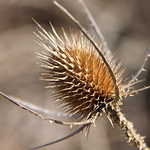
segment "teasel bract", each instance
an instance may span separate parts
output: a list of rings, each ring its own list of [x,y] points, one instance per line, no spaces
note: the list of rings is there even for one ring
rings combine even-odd
[[[141,82],[136,79],[143,70],[149,55],[150,48],[147,53],[144,61],[140,69],[136,75],[131,79],[126,78],[126,74],[125,67],[121,63],[121,62],[114,57],[96,24],[93,18],[85,5],[82,0],[80,2],[94,29],[100,40],[99,46],[94,40],[75,18],[63,7],[59,3],[55,1],[54,2],[63,12],[67,14],[70,18],[78,27],[81,31],[75,31],[71,29],[68,35],[62,27],[63,36],[61,38],[55,30],[52,24],[50,22],[52,32],[48,32],[39,24],[33,19],[38,26],[36,35],[38,39],[36,42],[44,49],[37,53],[40,60],[42,60],[41,66],[42,68],[42,75],[40,79],[46,82],[47,84],[46,88],[50,90],[55,96],[55,100],[60,107],[73,117],[77,117],[78,122],[65,122],[53,119],[43,116],[22,104],[14,101],[13,99],[2,93],[0,94],[12,102],[35,115],[50,122],[70,126],[75,126],[80,125],[81,127],[72,133],[62,138],[52,142],[33,148],[34,149],[53,144],[68,138],[76,134],[81,131],[85,128],[89,129],[90,125],[95,123],[98,116],[106,115],[112,125],[117,124],[124,133],[126,137],[128,142],[134,143],[135,146],[140,150],[147,150],[149,149],[144,141],[144,137],[137,134],[132,123],[125,118],[124,114],[121,113],[120,109],[120,105],[122,105],[122,99],[134,94],[140,91],[150,88],[149,86],[136,90],[131,89],[133,85],[139,82]]]

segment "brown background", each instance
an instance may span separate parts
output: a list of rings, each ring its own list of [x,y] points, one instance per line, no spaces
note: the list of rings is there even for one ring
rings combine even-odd
[[[40,70],[36,62],[35,52],[41,48],[33,40],[37,38],[32,34],[35,30],[36,26],[31,19],[31,16],[47,29],[50,30],[48,23],[50,20],[59,32],[62,25],[67,31],[69,26],[75,27],[67,17],[49,0],[31,0],[27,1],[21,0],[1,0],[0,3],[0,91],[14,96],[52,110],[57,110],[58,106],[51,102],[49,95],[44,88],[44,82],[39,82]],[[150,0],[84,0],[91,11],[104,35],[104,36],[110,47],[122,61],[125,66],[126,66],[130,76],[137,72],[144,58],[147,49],[150,45]],[[51,124],[32,115],[17,107],[0,96],[0,149],[7,150],[26,150],[32,147],[46,143],[61,137],[71,132],[71,130],[67,127]],[[63,142],[42,149],[67,150],[99,150],[134,150],[137,148],[126,145],[122,132],[116,127],[114,129],[106,119],[99,118],[96,122],[97,127],[92,127],[88,139],[84,137],[84,132],[77,135]],[[149,128],[150,124],[150,90],[147,90],[125,100],[122,109],[128,119],[133,122],[139,133],[147,136],[146,141],[150,147],[150,132]],[[85,28],[93,34],[89,24],[81,9],[76,1],[66,0],[61,0],[61,2],[81,23]],[[141,74],[140,79],[146,79],[143,83],[136,86],[138,88],[150,84],[150,59],[146,66],[147,72]]]

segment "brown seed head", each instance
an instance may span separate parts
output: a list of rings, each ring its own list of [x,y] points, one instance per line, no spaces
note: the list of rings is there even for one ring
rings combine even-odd
[[[38,30],[39,35],[37,35],[40,40],[37,42],[46,50],[38,53],[39,57],[43,60],[42,67],[44,69],[42,75],[42,80],[46,81],[48,84],[47,88],[51,89],[57,96],[58,101],[67,112],[79,115],[81,118],[85,118],[89,119],[98,112],[101,113],[103,109],[108,103],[112,103],[115,97],[115,84],[112,79],[112,75],[111,75],[107,66],[94,47],[88,39],[84,36],[82,32],[76,33],[70,30],[70,36],[67,36],[64,30],[63,31],[64,38],[60,38],[57,34],[52,25],[53,34],[47,32],[39,25],[42,32]],[[112,56],[104,51],[102,46],[100,51],[102,51],[106,60],[116,79],[117,85],[119,90],[120,96],[124,96],[121,94],[124,90],[122,82],[123,76],[122,78],[123,71],[122,67],[119,62],[118,65]]]

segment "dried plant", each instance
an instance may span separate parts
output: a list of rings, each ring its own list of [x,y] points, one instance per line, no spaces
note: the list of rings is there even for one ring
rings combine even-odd
[[[44,50],[37,53],[39,58],[42,60],[41,66],[43,70],[41,80],[44,80],[47,84],[46,88],[55,94],[55,99],[58,103],[65,110],[69,117],[77,116],[78,120],[77,122],[66,122],[53,119],[42,115],[36,111],[46,112],[48,111],[35,106],[6,95],[1,92],[1,95],[13,103],[42,119],[46,120],[52,123],[69,126],[81,126],[76,131],[62,138],[52,142],[33,148],[31,149],[36,149],[62,141],[80,132],[85,128],[89,131],[91,124],[95,124],[97,117],[106,115],[112,126],[118,125],[123,132],[128,142],[132,143],[140,150],[149,150],[144,140],[144,137],[137,133],[132,122],[128,121],[120,110],[120,105],[122,105],[123,99],[146,89],[150,88],[150,86],[135,90],[131,87],[140,82],[137,78],[143,70],[148,58],[150,52],[149,48],[140,69],[134,77],[128,80],[125,75],[125,68],[112,54],[101,32],[89,11],[82,0],[79,1],[92,26],[101,42],[99,46],[90,35],[74,17],[62,6],[58,2],[54,1],[54,4],[60,8],[77,26],[80,30],[79,33],[70,28],[70,35],[67,35],[63,28],[63,37],[59,37],[51,23],[52,33],[49,33],[45,30],[33,19],[38,27],[36,35],[38,39],[37,42]]]

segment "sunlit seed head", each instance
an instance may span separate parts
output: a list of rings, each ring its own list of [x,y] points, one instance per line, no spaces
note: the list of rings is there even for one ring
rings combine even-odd
[[[38,24],[41,31],[38,30],[38,34],[36,34],[39,39],[38,44],[42,46],[44,50],[38,53],[38,55],[42,61],[41,65],[43,69],[42,80],[46,81],[48,90],[51,89],[51,92],[56,94],[57,101],[66,112],[81,116],[84,118],[88,119],[97,112],[101,113],[106,104],[113,102],[116,95],[116,91],[115,86],[117,86],[119,93],[118,102],[126,93],[129,88],[125,88],[124,79],[124,67],[122,67],[121,63],[115,60],[111,54],[104,50],[102,45],[100,50],[103,54],[108,64],[108,66],[104,61],[89,40],[84,36],[82,32],[75,32],[71,30],[68,36],[63,29],[64,38],[60,38],[56,32],[53,26],[51,25],[53,33],[48,33]],[[114,83],[113,78],[114,76],[117,83]],[[112,70],[112,73],[109,71]]]

